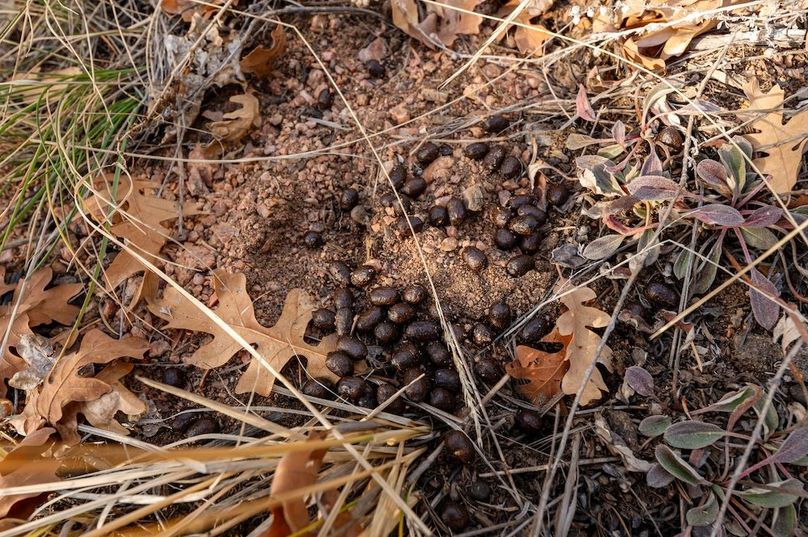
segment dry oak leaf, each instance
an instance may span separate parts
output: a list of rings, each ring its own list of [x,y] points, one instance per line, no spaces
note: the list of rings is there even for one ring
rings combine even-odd
[[[791,192],[796,184],[808,136],[808,107],[791,117],[787,123],[783,123],[783,106],[784,92],[776,83],[767,94],[760,90],[757,78],[751,78],[743,88],[750,102],[750,109],[768,110],[767,114],[752,122],[750,126],[760,132],[745,135],[757,151],[767,152],[766,156],[755,159],[754,163],[761,172],[770,176],[769,183],[774,191],[779,194]]]
[[[192,0],[161,0],[160,5],[163,12],[170,15],[180,15],[185,22],[191,22],[194,16],[198,14],[204,18],[208,18],[212,14],[219,10],[219,6],[201,4]],[[206,4],[217,4],[222,5],[225,3],[215,0],[211,0]],[[231,4],[232,7],[237,6],[238,2],[234,0]]]
[[[223,120],[210,123],[209,126],[210,131],[218,138],[220,142],[234,142],[239,140],[245,136],[254,126],[260,125],[260,118],[259,101],[255,96],[249,93],[244,93],[246,94],[233,96],[229,99],[231,103],[240,104],[240,108],[232,112],[226,113],[222,116]]]
[[[129,434],[128,430],[115,419],[118,412],[124,413],[131,422],[147,411],[146,404],[122,384],[120,380],[134,369],[134,364],[122,361],[115,361],[98,373],[94,378],[108,384],[112,390],[94,400],[71,403],[64,409],[64,418],[55,425],[64,443],[68,445],[77,445],[80,439],[77,434],[78,414],[83,415],[88,422],[95,427],[113,432],[124,436]]]
[[[271,47],[257,46],[240,60],[240,66],[243,73],[251,73],[260,78],[266,78],[271,74],[274,62],[278,58],[283,54],[286,49],[287,40],[283,27],[279,23],[271,33],[272,41]]]
[[[559,352],[553,353],[546,352],[522,345],[516,346],[516,360],[506,365],[506,371],[512,378],[528,381],[517,385],[517,389],[525,398],[538,405],[545,404],[561,392],[561,382],[570,365],[566,360],[566,350],[572,338],[571,336],[562,336],[556,328],[541,341],[545,343],[559,343],[564,346]]]
[[[565,356],[569,364],[569,369],[564,376],[561,383],[562,391],[569,395],[577,393],[584,380],[585,373],[595,356],[595,352],[602,338],[589,328],[606,327],[611,317],[603,311],[583,304],[596,298],[595,292],[587,287],[580,287],[559,299],[568,309],[557,319],[556,328],[561,336],[572,336],[565,350]],[[600,398],[602,393],[608,390],[600,372],[595,368],[582,393],[581,405],[585,405]],[[612,351],[608,346],[604,346],[598,361],[611,370]]]
[[[420,3],[423,13],[423,19],[419,11],[419,3],[415,0],[391,0],[393,24],[415,39],[420,41],[430,48],[436,48],[436,42],[448,47],[452,46],[459,35],[477,34],[482,20],[482,16],[464,12],[474,10],[477,5],[481,4],[483,0],[443,0],[440,5]]]
[[[53,428],[43,428],[25,438],[0,461],[0,490],[4,490],[14,487],[52,483],[60,480],[56,473],[62,462],[47,453],[53,445],[51,437],[55,431]],[[4,494],[0,498],[0,519],[26,519],[40,503],[46,499],[49,493],[33,493],[28,493],[8,495]],[[2,520],[0,524],[0,531],[11,528],[10,520]]]
[[[291,451],[285,454],[279,462],[274,474],[270,490],[270,498],[274,500],[275,496],[290,494],[297,490],[313,485],[316,481],[322,462],[327,450],[322,448],[314,450]],[[302,537],[310,535],[311,532],[297,533],[311,524],[306,504],[303,497],[295,497],[283,501],[272,508],[273,518],[272,524],[265,534],[265,537],[285,537],[294,534]],[[308,441],[317,441],[323,437],[322,433],[314,431],[309,436]]]
[[[46,289],[51,281],[53,273],[49,267],[42,268],[33,273],[29,279],[15,284],[4,284],[5,268],[0,267],[0,279],[3,283],[0,289],[4,294],[14,289],[14,293],[9,304],[0,307],[0,338],[5,338],[5,343],[0,356],[0,397],[5,395],[7,388],[4,381],[26,368],[26,362],[18,355],[23,336],[34,336],[31,328],[54,321],[64,325],[74,323],[80,308],[67,302],[84,288],[82,284],[62,284]],[[11,350],[16,349],[16,353]]]
[[[11,422],[20,433],[28,435],[40,428],[48,422],[70,438],[69,423],[67,427],[62,421],[66,416],[65,409],[72,403],[94,401],[115,389],[107,381],[98,378],[81,376],[81,370],[90,364],[105,364],[122,357],[141,358],[150,346],[144,339],[130,336],[119,340],[111,338],[96,328],[85,334],[77,351],[64,355],[59,358],[42,384],[36,391],[29,392],[26,405],[21,415],[11,418]]]
[[[177,219],[180,215],[189,216],[200,213],[193,205],[181,209],[178,203],[152,195],[162,187],[159,182],[135,180],[123,175],[119,177],[117,188],[114,188],[113,175],[104,175],[95,180],[95,192],[84,201],[85,210],[99,223],[104,223],[108,219],[107,215],[111,214],[112,220],[111,233],[123,240],[127,246],[152,263],[160,264],[159,252],[170,239],[174,231],[163,224]],[[143,271],[144,275],[137,290],[129,301],[129,308],[133,307],[145,296],[152,296],[156,294],[159,278],[149,270],[128,251],[122,249],[103,273],[108,288],[113,289],[129,278]]]
[[[296,356],[307,357],[307,370],[310,376],[337,380],[336,376],[325,367],[326,354],[336,349],[336,335],[326,336],[317,347],[307,343],[302,339],[315,307],[313,300],[301,289],[291,289],[286,298],[281,315],[276,324],[270,328],[264,327],[256,320],[253,304],[246,290],[246,279],[244,274],[230,274],[222,270],[214,272],[214,289],[219,301],[215,313],[251,345],[279,372],[289,360]],[[243,347],[189,301],[173,288],[167,288],[162,298],[149,303],[149,311],[168,322],[167,328],[181,329],[204,332],[214,336],[212,341],[199,348],[186,362],[204,369],[211,369],[223,365]],[[253,359],[236,386],[236,393],[257,393],[267,397],[271,391],[276,379],[258,361]]]
[[[552,36],[543,25],[532,23],[531,20],[545,13],[552,5],[555,0],[531,0],[528,5],[515,17],[514,22],[519,23],[513,34],[514,43],[521,53],[532,53],[535,57],[541,55],[543,46]],[[505,18],[520,5],[523,0],[511,0],[502,7],[497,14],[500,18]]]
[[[643,66],[649,70],[664,71],[667,60],[682,54],[695,37],[714,28],[717,24],[716,19],[693,17],[701,13],[706,13],[738,2],[740,0],[679,0],[675,2],[668,0],[627,0],[616,5],[612,10],[599,10],[594,18],[593,32],[612,32],[642,28],[653,24],[651,31],[634,33],[623,42],[623,55],[628,59]]]

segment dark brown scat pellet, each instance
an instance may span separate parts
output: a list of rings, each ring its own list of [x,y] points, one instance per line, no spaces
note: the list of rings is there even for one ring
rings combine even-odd
[[[402,294],[402,297],[404,301],[410,304],[415,305],[421,304],[427,296],[427,290],[422,286],[418,284],[414,284],[405,288]]]
[[[353,362],[349,355],[341,351],[328,352],[325,364],[328,369],[336,375],[340,377],[349,376],[353,374],[354,369]]]
[[[426,353],[432,363],[438,367],[447,367],[453,364],[451,354],[442,342],[438,341],[432,341],[426,347]]]
[[[569,190],[564,184],[558,183],[551,183],[547,185],[546,194],[546,198],[548,203],[554,206],[560,206],[564,204],[569,197]]]
[[[351,308],[339,308],[335,314],[335,330],[337,334],[341,336],[350,334],[353,324],[353,312]]]
[[[549,333],[550,327],[547,321],[542,317],[537,316],[525,323],[519,333],[519,338],[526,343],[538,343],[543,337]]]
[[[439,148],[435,144],[431,142],[426,142],[419,148],[416,154],[416,160],[423,166],[427,165],[436,159],[440,154]]]
[[[324,241],[320,232],[310,230],[305,233],[303,237],[303,243],[307,248],[311,249],[318,248],[324,244]]]
[[[477,142],[467,145],[464,149],[464,155],[471,159],[475,160],[479,160],[485,157],[489,150],[489,144],[485,142]]]
[[[391,306],[388,310],[388,318],[393,322],[397,324],[405,324],[414,318],[416,312],[412,305],[408,303],[398,303]]]
[[[469,524],[469,515],[467,509],[462,504],[450,500],[446,500],[443,505],[440,513],[441,521],[453,532],[462,532]]]
[[[184,388],[186,384],[186,377],[185,373],[182,369],[175,367],[168,367],[163,370],[161,379],[164,384],[175,387]]]
[[[329,265],[329,275],[334,281],[336,283],[341,286],[346,286],[350,284],[351,274],[351,270],[345,262],[341,261],[335,261]]]
[[[366,382],[360,378],[351,376],[347,376],[340,380],[337,385],[337,392],[339,396],[351,401],[356,401],[365,394]]]
[[[360,313],[357,317],[355,326],[358,331],[363,332],[367,332],[371,331],[384,319],[385,315],[384,310],[378,306],[372,306]]]
[[[416,321],[411,323],[406,327],[404,335],[408,339],[419,342],[427,342],[439,339],[441,333],[439,325],[433,321],[429,320],[424,320],[422,321]]]
[[[495,171],[499,169],[507,153],[506,149],[503,146],[499,145],[490,149],[483,160],[483,164],[491,171]]]
[[[398,391],[398,389],[390,384],[386,383],[380,383],[376,390],[376,397],[379,404],[381,404],[393,398]],[[398,396],[385,407],[385,411],[395,414],[399,414],[404,411],[406,405],[402,397],[403,396]]]
[[[665,147],[674,154],[679,152],[683,149],[684,143],[684,138],[680,130],[673,126],[665,126],[656,136],[655,141],[659,144]]]
[[[542,234],[538,232],[529,235],[521,238],[519,245],[520,248],[523,253],[531,255],[536,254],[540,250],[542,239]]]
[[[443,438],[443,442],[449,456],[459,462],[466,464],[472,462],[475,456],[475,449],[470,439],[461,431],[455,429],[444,434]]]
[[[539,222],[533,215],[520,215],[511,219],[509,223],[509,230],[518,235],[525,236],[535,233],[539,226]]]
[[[353,188],[348,188],[343,190],[340,198],[340,205],[341,209],[345,210],[349,210],[353,208],[358,204],[359,200],[359,194],[357,190]]]
[[[430,391],[430,382],[427,376],[422,371],[417,368],[412,368],[405,371],[403,377],[403,384],[406,386],[405,393],[412,401],[420,402],[426,399]]]
[[[406,167],[402,164],[396,164],[389,173],[390,179],[394,187],[398,189],[402,187],[406,181],[407,177],[407,171]],[[390,195],[395,201],[395,197],[391,192]]]
[[[398,290],[392,287],[387,286],[383,286],[372,289],[369,294],[369,299],[372,304],[379,306],[388,306],[398,302],[399,296]]]
[[[495,133],[500,132],[508,128],[510,124],[509,120],[500,114],[496,114],[486,118],[483,124],[483,128],[488,132],[492,132]]]
[[[302,386],[301,390],[305,395],[322,399],[333,399],[335,387],[328,379],[309,379]]]
[[[459,375],[456,370],[448,368],[441,368],[436,370],[435,370],[433,378],[434,385],[440,387],[448,389],[452,391],[458,391],[461,387],[461,383]]]
[[[500,250],[510,251],[517,245],[519,238],[512,232],[506,229],[498,229],[495,234],[494,239],[495,244]]]
[[[523,276],[535,268],[535,262],[532,256],[523,254],[514,257],[509,260],[506,265],[506,271],[509,276],[514,277],[519,277]]]
[[[312,312],[312,324],[317,328],[325,331],[334,329],[336,316],[334,311],[324,308],[320,308]]]
[[[490,324],[495,328],[501,331],[505,329],[510,325],[511,319],[511,310],[507,303],[503,302],[497,302],[490,307],[488,311],[488,319]]]
[[[482,502],[488,501],[491,495],[491,488],[486,482],[481,480],[477,480],[472,483],[469,488],[469,495],[475,500]]]
[[[359,267],[350,274],[350,283],[357,287],[365,287],[373,281],[376,275],[376,272],[374,268],[368,265],[364,265]]]
[[[331,93],[329,89],[325,87],[318,95],[317,104],[320,109],[325,110],[331,108],[333,102],[333,98]]]
[[[448,390],[444,388],[438,388],[436,387],[430,391],[428,401],[430,405],[441,410],[450,411],[454,409],[456,402],[454,395]]]
[[[652,282],[647,285],[645,291],[645,295],[651,302],[659,305],[674,306],[678,305],[679,301],[678,293],[670,286],[666,284],[658,282]]]
[[[500,380],[502,373],[498,364],[493,360],[489,358],[481,358],[475,365],[475,371],[482,380],[489,383],[494,383]]]
[[[332,300],[336,309],[343,308],[351,308],[353,304],[353,293],[349,289],[345,288],[336,288],[332,294]]]
[[[341,351],[348,355],[352,360],[359,360],[365,358],[367,355],[367,348],[365,344],[355,337],[349,336],[341,336],[337,341],[337,350]]]
[[[449,224],[449,217],[447,209],[443,206],[435,205],[429,209],[428,216],[430,224],[437,227],[443,227]]]
[[[546,222],[546,213],[541,209],[531,204],[524,204],[517,209],[517,215],[519,216],[530,215],[536,218],[536,219],[540,224]]]
[[[468,246],[462,252],[462,257],[467,266],[474,272],[479,272],[487,267],[488,261],[486,254],[478,248],[472,246]]]
[[[420,197],[425,191],[427,187],[427,183],[423,178],[419,177],[415,177],[405,182],[400,191],[404,194],[414,199]]]
[[[214,434],[218,433],[220,429],[219,423],[215,419],[208,417],[203,417],[191,422],[185,430],[184,433],[187,437],[191,437]]]
[[[491,331],[490,328],[483,323],[475,323],[475,324],[472,330],[472,339],[476,345],[481,347],[486,346],[491,344],[494,338],[494,336]]]
[[[517,158],[512,156],[507,156],[503,161],[499,168],[499,172],[502,177],[506,179],[513,179],[521,175],[523,168],[521,161]]]
[[[378,60],[372,59],[367,61],[365,65],[368,72],[372,77],[377,79],[385,77],[385,68]]]
[[[446,206],[450,223],[454,226],[458,226],[465,220],[467,213],[466,207],[462,199],[458,198],[452,198],[448,201]]]
[[[520,409],[517,413],[515,421],[515,425],[520,429],[531,434],[537,432],[541,429],[541,416],[535,411],[524,409]]]
[[[400,334],[398,326],[389,321],[383,321],[374,327],[374,334],[379,343],[386,344],[390,343],[398,339]]]

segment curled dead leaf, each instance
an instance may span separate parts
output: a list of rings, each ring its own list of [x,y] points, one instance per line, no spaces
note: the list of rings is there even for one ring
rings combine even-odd
[[[469,35],[479,33],[479,28],[482,21],[482,16],[471,13],[483,0],[444,0],[438,5],[430,3],[426,4],[420,3],[423,10],[419,11],[419,3],[414,0],[391,0],[391,6],[393,23],[400,29],[415,39],[420,41],[430,48],[436,48],[436,43],[451,47],[459,35]]]
[[[513,19],[518,24],[513,31],[513,37],[514,43],[520,52],[531,54],[535,57],[541,56],[543,46],[552,36],[543,25],[531,21],[543,14],[552,6],[554,0],[533,0]],[[502,7],[497,14],[501,18],[507,17],[521,4],[523,0],[511,0]]]
[[[240,105],[240,109],[224,114],[221,121],[212,122],[209,126],[211,133],[215,135],[221,142],[234,142],[239,140],[245,136],[253,127],[260,125],[260,112],[258,99],[250,93],[240,95],[236,95],[230,98],[230,102]]]
[[[271,33],[272,43],[270,47],[260,45],[256,47],[241,59],[240,66],[243,73],[250,73],[255,75],[260,78],[266,78],[271,74],[275,61],[285,52],[287,41],[283,26],[282,27],[279,23]]]
[[[561,382],[569,367],[566,357],[566,349],[572,338],[568,336],[562,336],[556,328],[541,341],[545,343],[558,343],[564,346],[560,351],[553,353],[546,352],[522,345],[516,346],[516,360],[506,365],[506,372],[515,379],[526,381],[517,385],[517,389],[525,398],[538,405],[545,404],[561,392]]]

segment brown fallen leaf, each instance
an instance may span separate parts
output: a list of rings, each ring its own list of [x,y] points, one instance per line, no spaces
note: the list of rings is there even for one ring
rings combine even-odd
[[[174,232],[163,224],[177,219],[181,213],[186,217],[199,213],[193,205],[182,208],[175,202],[152,195],[162,187],[158,182],[133,180],[127,176],[121,175],[118,181],[117,189],[113,189],[115,179],[110,175],[105,175],[96,179],[94,186],[96,192],[84,200],[86,211],[99,223],[106,223],[112,207],[117,208],[112,214],[111,233],[124,241],[126,245],[151,262],[157,264],[161,263],[160,252]],[[134,307],[144,296],[153,296],[156,292],[159,279],[131,254],[125,250],[118,253],[103,274],[108,287],[112,290],[129,278],[139,273],[145,273],[139,287],[129,301],[129,308]]]
[[[513,378],[527,381],[526,383],[518,384],[517,388],[522,395],[536,405],[544,404],[561,392],[561,382],[569,367],[566,357],[566,352],[572,337],[561,335],[556,327],[542,342],[549,343],[559,343],[563,345],[563,349],[553,354],[522,345],[516,347],[516,360],[506,365],[506,372]]]
[[[33,337],[32,327],[55,322],[65,325],[73,323],[79,313],[79,308],[67,302],[82,290],[83,284],[62,284],[46,289],[52,278],[52,270],[46,266],[32,274],[28,281],[15,284],[4,284],[0,288],[5,293],[15,290],[10,303],[0,307],[0,337],[5,337],[5,342],[0,359],[0,397],[5,395],[7,388],[4,381],[11,378],[17,373],[26,369],[26,362],[18,355],[23,337]],[[0,281],[4,282],[5,268],[0,267]],[[16,349],[16,353],[11,350]]]
[[[752,109],[769,111],[766,115],[753,121],[749,126],[759,132],[745,135],[757,151],[765,151],[766,156],[755,159],[754,163],[761,172],[770,176],[769,183],[774,191],[779,194],[791,192],[797,181],[808,136],[808,108],[804,109],[790,118],[784,125],[783,108],[784,91],[775,83],[767,94],[761,90],[757,79],[753,77],[743,87]]]
[[[240,95],[236,95],[230,98],[229,101],[242,106],[233,112],[225,113],[222,120],[213,122],[209,124],[210,131],[218,138],[220,142],[233,142],[238,141],[246,135],[253,127],[260,125],[260,112],[258,99],[250,93]]]
[[[317,450],[291,451],[284,455],[279,462],[274,474],[270,490],[270,498],[283,494],[287,494],[314,484],[316,480],[327,449]],[[279,506],[272,508],[273,522],[265,534],[266,537],[284,537],[294,534],[300,537],[311,536],[311,532],[299,532],[311,523],[303,496],[283,501]],[[309,434],[308,440],[319,440],[323,437],[322,433],[314,431]]]
[[[60,422],[55,425],[64,443],[68,445],[77,445],[80,439],[77,434],[78,414],[83,415],[88,422],[95,427],[127,436],[130,432],[115,419],[119,411],[132,419],[146,412],[146,404],[119,381],[134,369],[134,364],[122,361],[115,361],[97,374],[94,378],[107,383],[112,390],[94,400],[70,403],[64,410],[64,416]]]
[[[263,327],[256,319],[252,302],[246,290],[246,279],[244,274],[230,274],[222,270],[214,272],[214,287],[219,303],[215,311],[234,330],[248,342],[255,345],[256,350],[279,372],[289,360],[296,356],[307,357],[307,371],[313,377],[324,377],[337,381],[336,376],[325,367],[326,354],[336,349],[336,335],[326,336],[317,347],[306,343],[303,337],[315,306],[311,298],[302,289],[293,289],[288,293],[280,318],[272,328]],[[150,301],[149,310],[168,322],[167,328],[181,329],[205,332],[214,336],[212,341],[199,348],[186,362],[204,369],[211,369],[223,365],[242,348],[236,341],[173,288],[167,288],[162,299]],[[256,360],[252,360],[236,386],[236,393],[257,393],[266,397],[271,391],[276,379]]]
[[[589,329],[606,327],[611,317],[601,310],[583,305],[597,297],[595,292],[587,287],[579,287],[559,300],[568,308],[557,320],[556,328],[561,336],[572,336],[565,350],[565,356],[569,364],[569,369],[564,376],[561,385],[564,394],[575,394],[583,383],[585,372],[594,359],[596,349],[601,341],[601,336]],[[581,404],[585,405],[600,398],[602,393],[608,390],[600,372],[596,368],[586,385],[582,394]],[[611,370],[612,350],[605,345],[598,361]]]
[[[536,0],[523,9],[513,20],[521,25],[516,26],[513,35],[514,43],[521,53],[532,53],[534,57],[541,56],[543,44],[552,37],[543,25],[531,22],[531,20],[545,13],[553,4],[555,0]],[[497,14],[500,18],[505,18],[519,6],[522,0],[511,0],[501,8]]]
[[[283,54],[286,48],[286,35],[283,27],[279,24],[271,31],[272,43],[270,47],[266,47],[259,45],[241,59],[240,66],[243,73],[250,73],[255,75],[260,78],[266,78],[271,74],[274,62]]]
[[[741,0],[680,0],[672,2],[668,0],[630,0],[621,3],[620,8],[597,10],[593,22],[593,32],[613,32],[621,30],[642,28],[651,25],[653,30],[633,33],[623,41],[622,53],[628,59],[654,71],[664,71],[667,61],[684,53],[692,40],[699,35],[712,29],[717,25],[717,19],[693,16],[710,12],[739,2]]]
[[[4,471],[0,477],[0,491],[13,487],[50,483],[61,481],[56,473],[62,462],[48,454],[54,443],[50,438],[55,431],[51,428],[43,428],[25,438],[1,460],[3,468],[12,468],[12,471]],[[49,493],[35,493],[28,493],[0,496],[0,519],[26,519],[47,497]],[[0,531],[11,528],[2,522],[11,522],[3,520],[0,524]]]
[[[105,364],[122,357],[141,358],[150,346],[144,339],[133,337],[126,337],[120,340],[111,338],[96,328],[85,334],[77,351],[61,356],[57,361],[44,381],[35,391],[29,392],[25,408],[20,415],[12,417],[10,421],[21,434],[28,435],[39,429],[47,423],[57,428],[65,440],[78,438],[70,427],[75,425],[75,418],[70,424],[62,421],[66,417],[65,410],[71,403],[86,402],[97,400],[114,389],[108,382],[100,378],[81,376],[81,370],[89,364]]]
[[[419,3],[414,0],[391,0],[393,24],[415,39],[420,41],[430,48],[436,48],[436,42],[448,47],[452,45],[459,35],[466,35],[477,34],[482,20],[481,16],[460,11],[456,8],[467,11],[473,11],[483,0],[442,0],[443,5],[427,4],[421,4],[423,11],[423,19],[419,10]]]
[[[217,0],[211,0],[205,4],[200,3],[193,0],[161,0],[160,5],[162,11],[167,14],[172,15],[180,15],[185,22],[191,22],[194,16],[198,14],[204,18],[208,18],[214,13],[220,9],[224,2]],[[237,6],[238,2],[235,0],[230,3],[232,7]]]

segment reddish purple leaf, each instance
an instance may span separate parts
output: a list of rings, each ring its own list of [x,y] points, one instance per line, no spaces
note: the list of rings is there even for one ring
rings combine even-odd
[[[744,223],[744,227],[759,228],[768,227],[773,225],[780,220],[782,213],[781,209],[770,205],[766,205],[755,210],[749,215],[747,217]]]
[[[728,174],[724,165],[719,162],[709,159],[705,159],[698,163],[696,170],[698,176],[706,186],[718,192],[727,197],[732,197],[732,191],[728,183]]]
[[[771,330],[777,322],[779,313],[779,305],[758,290],[749,288],[750,301],[754,317],[759,324],[767,330]],[[779,297],[779,292],[772,282],[756,269],[753,268],[750,272],[752,282],[767,294],[775,297]]]
[[[677,183],[665,177],[657,175],[645,175],[632,180],[627,186],[629,193],[640,200],[655,201],[671,200],[676,198],[679,187]]]
[[[653,378],[648,371],[641,367],[637,366],[632,366],[626,369],[625,379],[629,386],[638,394],[646,397],[650,397],[654,395],[654,383]]]
[[[649,154],[644,161],[641,170],[641,175],[656,175],[662,173],[662,163],[657,154],[653,144],[649,144]]]
[[[734,208],[723,204],[708,204],[691,211],[688,215],[708,224],[730,227],[736,227],[744,224],[744,219],[740,212]]]
[[[785,464],[790,464],[808,456],[808,427],[803,426],[796,429],[784,440],[779,449],[770,459]]]
[[[578,117],[588,121],[595,121],[595,114],[589,101],[585,89],[583,85],[579,85],[579,91],[576,97],[576,113]]]

